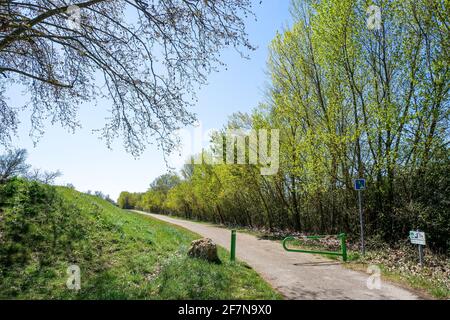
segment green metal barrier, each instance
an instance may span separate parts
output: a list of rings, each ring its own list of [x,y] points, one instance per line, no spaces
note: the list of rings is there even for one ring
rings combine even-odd
[[[344,262],[348,261],[347,260],[346,236],[346,234],[345,233],[342,233],[336,236],[341,239],[341,251],[339,252],[325,251],[307,250],[295,249],[291,249],[287,247],[287,242],[290,241],[295,240],[299,240],[296,238],[291,236],[284,239],[282,243],[285,250],[291,252],[311,253],[314,254],[322,254],[329,255],[342,256]],[[318,239],[327,237],[329,236],[307,236],[302,238],[311,239]]]

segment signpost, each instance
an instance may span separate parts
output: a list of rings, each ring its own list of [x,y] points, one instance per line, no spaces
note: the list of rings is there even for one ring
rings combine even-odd
[[[416,244],[418,245],[419,257],[419,262],[422,267],[423,265],[423,246],[427,245],[426,244],[425,232],[421,232],[418,230],[416,231],[410,231],[409,236],[410,240],[412,244]]]
[[[365,254],[364,233],[364,222],[362,210],[362,202],[361,191],[366,189],[366,180],[364,179],[355,179],[354,186],[355,190],[359,191],[358,192],[359,213],[360,219],[360,225],[361,245],[361,252],[363,256]]]

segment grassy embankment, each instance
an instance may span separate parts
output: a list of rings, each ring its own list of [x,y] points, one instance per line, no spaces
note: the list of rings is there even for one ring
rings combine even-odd
[[[61,187],[53,188],[17,180],[10,186],[0,186],[0,281],[0,298],[5,299],[277,299],[281,297],[252,270],[242,263],[231,264],[228,260],[228,253],[220,247],[219,255],[223,263],[219,265],[186,257],[190,242],[200,236],[184,229],[136,214],[126,212],[99,198]],[[67,266],[77,264],[81,270],[81,291],[67,290]]]

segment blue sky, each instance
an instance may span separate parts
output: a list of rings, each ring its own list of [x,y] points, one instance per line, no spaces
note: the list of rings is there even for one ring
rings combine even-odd
[[[18,136],[14,141],[15,146],[28,149],[29,155],[29,163],[34,167],[49,170],[60,170],[64,175],[58,179],[57,184],[72,183],[80,191],[99,190],[116,199],[122,190],[141,192],[146,190],[153,179],[168,171],[162,153],[154,146],[149,146],[138,160],[125,152],[120,139],[115,142],[112,150],[108,149],[105,143],[91,130],[103,128],[104,118],[108,116],[108,101],[95,106],[87,104],[80,108],[79,117],[82,127],[73,134],[57,125],[47,127],[45,134],[34,147],[29,135],[30,123],[29,114],[22,113]],[[251,42],[259,48],[249,54],[250,60],[244,59],[233,49],[228,49],[222,52],[222,59],[227,65],[227,70],[223,69],[210,75],[208,80],[209,84],[198,92],[199,101],[193,110],[198,116],[204,130],[223,127],[229,115],[237,111],[248,112],[264,99],[264,89],[267,83],[266,66],[269,44],[277,32],[281,30],[290,23],[289,4],[290,0],[263,0],[261,4],[259,0],[255,0],[254,10],[258,20],[249,19],[247,28]],[[21,105],[28,99],[18,91],[12,89],[9,95],[11,103]]]

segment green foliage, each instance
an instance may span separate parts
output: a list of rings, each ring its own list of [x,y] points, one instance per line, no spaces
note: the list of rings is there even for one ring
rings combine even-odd
[[[224,264],[213,266],[204,261],[185,258],[190,242],[200,236],[183,229],[143,216],[123,211],[107,201],[92,195],[82,194],[70,188],[54,187],[15,178],[0,187],[0,299],[209,299],[273,299],[280,298],[256,273],[239,263],[234,267],[227,262],[227,252],[219,251]],[[66,289],[67,274],[65,270],[74,263],[81,268],[81,290],[77,292]]]
[[[181,181],[178,175],[171,173],[167,173],[157,178],[152,182],[148,191],[144,193],[136,193],[122,192],[117,200],[119,208],[126,209],[136,209],[160,213],[166,213],[164,204],[170,190],[178,185]]]
[[[156,207],[146,206],[151,210],[222,223],[330,234],[345,232],[357,239],[359,232],[357,194],[353,189],[353,179],[366,177],[368,189],[363,193],[367,235],[389,242],[406,241],[410,229],[420,228],[427,233],[430,247],[447,254],[450,249],[448,237],[450,226],[450,195],[448,175],[450,162],[449,137],[449,72],[448,1],[381,0],[372,2],[347,0],[294,1],[292,7],[294,25],[276,36],[271,44],[268,66],[271,81],[266,101],[250,115],[236,114],[231,117],[227,128],[280,129],[280,170],[275,176],[260,176],[257,166],[221,165],[197,165],[192,167],[182,183],[169,191],[166,198],[158,195],[150,201]],[[382,23],[380,30],[368,30],[366,9],[371,3],[381,7]]]

